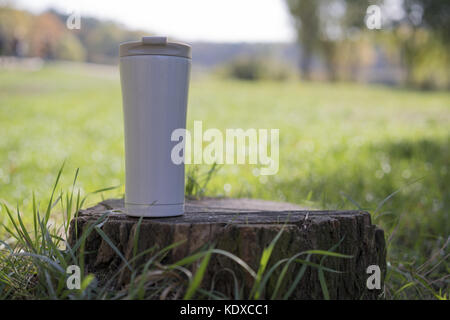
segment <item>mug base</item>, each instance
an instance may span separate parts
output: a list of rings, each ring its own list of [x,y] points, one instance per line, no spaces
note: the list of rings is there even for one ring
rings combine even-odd
[[[166,204],[162,205],[130,204],[125,204],[125,214],[129,216],[138,217],[147,217],[152,218],[169,217],[180,216],[184,214],[184,204]]]

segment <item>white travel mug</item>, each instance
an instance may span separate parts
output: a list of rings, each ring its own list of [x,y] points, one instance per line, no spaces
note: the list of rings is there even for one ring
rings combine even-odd
[[[123,102],[125,146],[125,210],[127,215],[142,217],[166,217],[184,214],[184,171],[184,164],[173,164],[171,157],[171,151],[174,144],[171,140],[172,132],[177,129],[186,129],[187,102],[191,60],[191,48],[186,44],[168,41],[166,37],[143,37],[141,41],[126,42],[120,45],[120,72]]]

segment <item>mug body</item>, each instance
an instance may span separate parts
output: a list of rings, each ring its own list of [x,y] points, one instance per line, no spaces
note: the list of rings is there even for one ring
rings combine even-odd
[[[177,216],[184,213],[184,189],[185,182],[184,175],[185,171],[184,164],[174,164],[171,158],[171,152],[174,145],[179,142],[171,142],[172,132],[177,129],[186,129],[187,101],[191,60],[185,56],[153,55],[136,55],[124,56],[120,58],[120,69],[123,103],[125,146],[125,173],[126,177],[125,194],[125,209],[127,214],[132,216],[157,217]]]

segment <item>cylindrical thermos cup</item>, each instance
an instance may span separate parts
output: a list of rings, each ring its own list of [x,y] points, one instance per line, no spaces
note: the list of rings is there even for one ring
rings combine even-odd
[[[123,102],[125,146],[125,210],[127,215],[142,217],[166,217],[184,214],[184,164],[174,164],[171,158],[171,151],[174,143],[170,140],[173,130],[186,128],[187,99],[188,93],[191,58],[191,47],[185,44],[174,42],[168,42],[166,37],[143,37],[141,41],[126,42],[120,45],[120,72]]]

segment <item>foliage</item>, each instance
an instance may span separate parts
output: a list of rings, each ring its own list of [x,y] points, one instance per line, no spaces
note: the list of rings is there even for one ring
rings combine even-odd
[[[314,53],[320,55],[324,60],[329,80],[350,79],[357,80],[354,70],[363,70],[366,65],[376,64],[376,59],[366,60],[371,56],[375,56],[375,52],[381,53],[388,56],[393,66],[400,66],[403,71],[403,83],[409,87],[430,88],[441,88],[448,89],[450,85],[449,71],[450,65],[450,57],[448,48],[450,43],[448,23],[450,14],[450,6],[447,1],[415,0],[398,1],[398,7],[390,8],[396,3],[380,0],[375,2],[356,0],[286,0],[294,20],[302,50],[301,63],[302,74],[306,79],[310,78],[312,59]],[[363,25],[367,7],[374,4],[381,8],[382,30],[369,30]],[[345,47],[350,44],[356,49],[351,52],[346,51]],[[372,41],[371,45],[367,45],[367,38]],[[358,59],[357,64],[353,63],[352,59]],[[361,65],[361,58],[367,61]],[[366,53],[362,55],[363,48]]]
[[[71,34],[65,34],[60,41],[56,44],[56,50],[58,53],[58,58],[62,60],[77,61],[85,61],[86,57],[86,53],[84,48],[77,38]]]
[[[69,16],[52,10],[37,15],[5,6],[0,6],[0,53],[6,55],[28,56],[39,57],[51,60],[61,60],[84,61],[100,63],[116,63],[118,52],[117,47],[118,43],[138,38],[147,33],[142,31],[132,31],[117,23],[109,21],[102,21],[94,18],[84,17],[81,22],[83,26],[78,30],[70,30],[66,28],[66,22]],[[21,46],[20,53],[16,47]]]
[[[282,81],[292,79],[295,75],[289,67],[278,62],[270,59],[259,57],[248,57],[244,56],[233,60],[224,66],[223,72],[229,77],[242,80],[267,80]]]
[[[310,78],[312,59],[313,55],[317,53],[323,57],[327,68],[328,75],[331,80],[337,80],[337,64],[341,62],[337,60],[337,56],[340,44],[349,37],[349,30],[353,33],[357,32],[361,29],[366,9],[368,5],[368,1],[340,0],[287,0],[287,3],[294,20],[302,50],[301,61],[302,76],[306,79]]]

